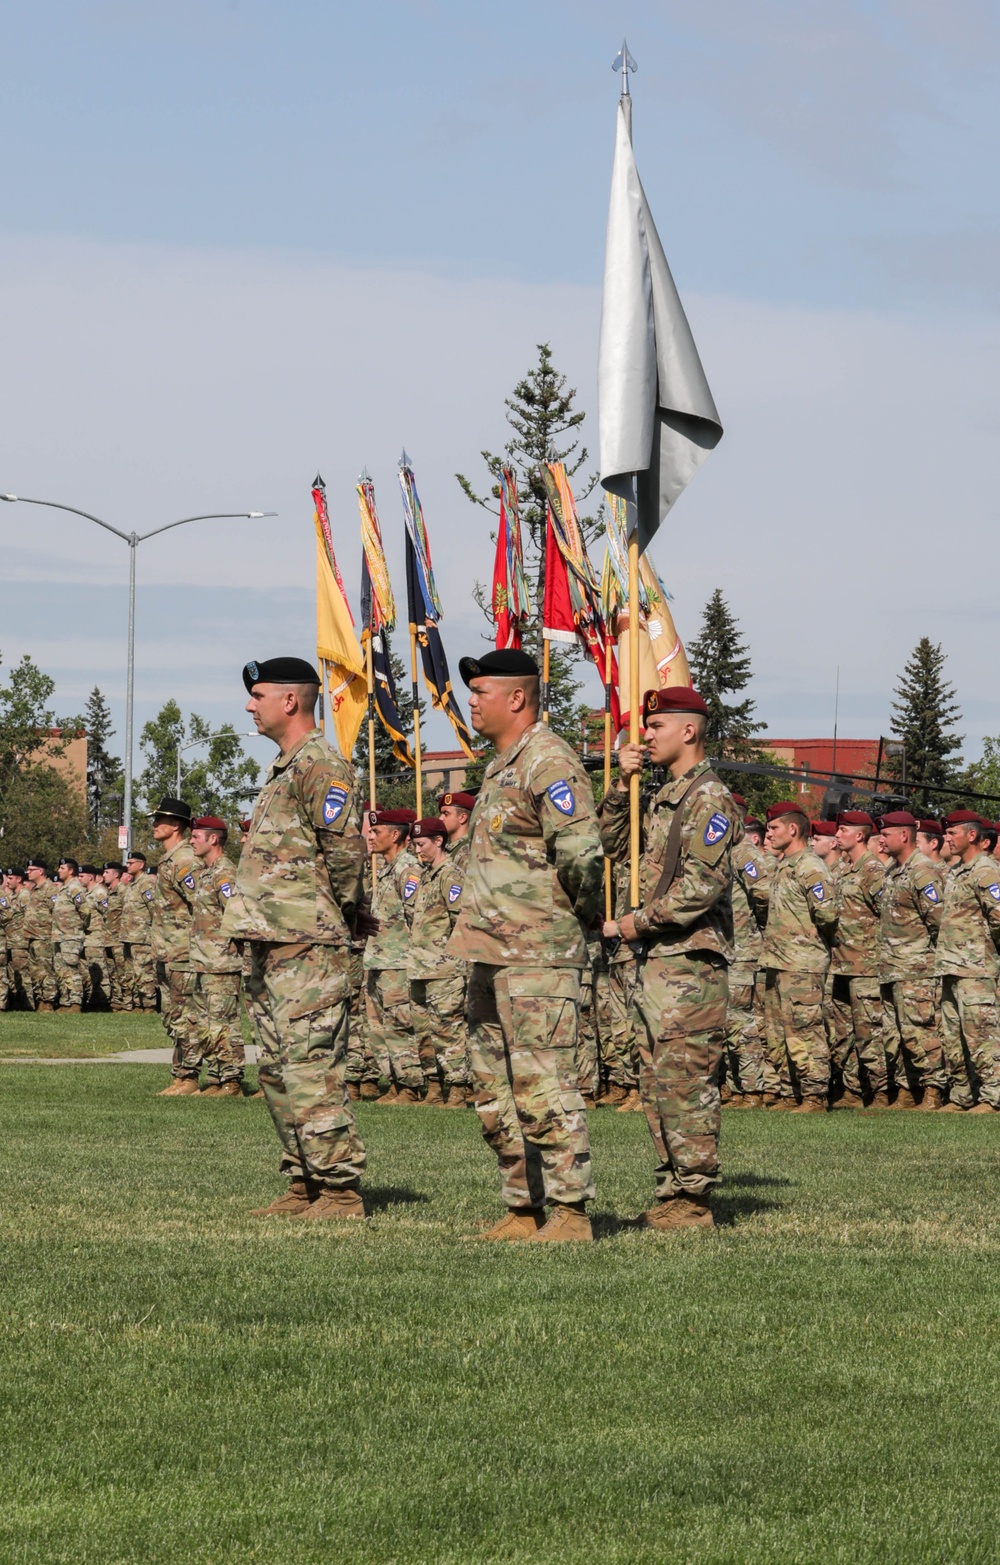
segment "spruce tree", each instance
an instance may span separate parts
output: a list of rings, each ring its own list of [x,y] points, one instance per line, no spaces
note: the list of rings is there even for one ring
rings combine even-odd
[[[100,688],[95,686],[89,696],[83,720],[87,735],[87,807],[91,829],[96,835],[104,827],[119,821],[123,784],[122,764],[119,758],[109,755],[107,742],[114,734],[110,710]]]
[[[959,765],[956,753],[962,749],[963,737],[956,732],[954,725],[961,718],[954,687],[944,678],[945,657],[940,645],[923,636],[911,654],[895,688],[891,724],[893,734],[903,742],[906,755],[892,760],[892,774],[902,781],[905,764],[905,782],[945,786],[956,779]],[[921,806],[928,809],[932,802],[941,804],[924,790],[920,794]]]
[[[745,640],[720,588],[716,588],[704,609],[700,633],[687,649],[695,686],[709,707],[707,734],[709,740],[725,740],[730,746],[743,744],[750,739],[755,731],[767,726],[754,720],[755,703],[749,696],[738,702],[725,699],[746,689],[752,677],[751,659]]]

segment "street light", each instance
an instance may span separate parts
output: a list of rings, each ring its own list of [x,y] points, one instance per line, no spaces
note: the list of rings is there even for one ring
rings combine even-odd
[[[206,735],[202,738],[189,741],[187,744],[178,747],[177,754],[176,783],[176,798],[181,799],[181,756],[185,751],[211,741],[218,737],[242,737],[257,738],[262,737],[256,729],[237,735],[230,729],[225,729],[220,731]]]
[[[130,551],[129,612],[124,793],[124,821],[126,840],[123,852],[126,859],[132,845],[132,760],[133,736],[135,580],[136,552],[138,544],[175,527],[197,521],[215,519],[260,519],[277,516],[275,512],[252,511],[245,513],[208,513],[179,519],[140,535],[135,532],[126,533],[91,513],[60,503],[20,496],[10,493],[0,493],[0,500],[10,503],[26,503],[54,508],[88,519],[126,542]]]

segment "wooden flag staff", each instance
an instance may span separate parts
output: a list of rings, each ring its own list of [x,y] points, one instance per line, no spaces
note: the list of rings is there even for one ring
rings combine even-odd
[[[605,686],[604,735],[604,790],[606,796],[609,792],[611,787],[612,714],[611,710],[612,666],[613,649],[610,624],[605,627],[605,668],[604,672]],[[604,866],[605,894],[605,919],[612,920],[612,871],[610,858],[605,857]]]
[[[629,610],[628,640],[630,664],[629,697],[629,744],[639,744],[640,731],[639,562],[638,527],[637,522],[628,537],[628,588]],[[630,829],[630,906],[634,909],[640,905],[639,863],[640,859],[640,775],[634,773],[629,780]]]
[[[417,625],[410,623],[410,634],[414,738],[416,803],[417,818],[422,819],[422,767],[419,698],[417,654]]]

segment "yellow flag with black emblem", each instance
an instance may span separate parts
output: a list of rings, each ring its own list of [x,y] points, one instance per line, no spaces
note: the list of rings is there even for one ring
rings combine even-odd
[[[333,548],[323,480],[317,475],[312,491],[317,542],[317,657],[322,666],[330,711],[339,749],[346,760],[350,762],[367,706],[367,692],[364,656],[355,629]]]

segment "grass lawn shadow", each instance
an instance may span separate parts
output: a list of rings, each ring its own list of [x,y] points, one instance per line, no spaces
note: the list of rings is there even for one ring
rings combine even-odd
[[[395,1206],[428,1203],[431,1198],[426,1193],[415,1190],[407,1186],[373,1186],[366,1183],[361,1187],[366,1210],[370,1213],[387,1210]]]

